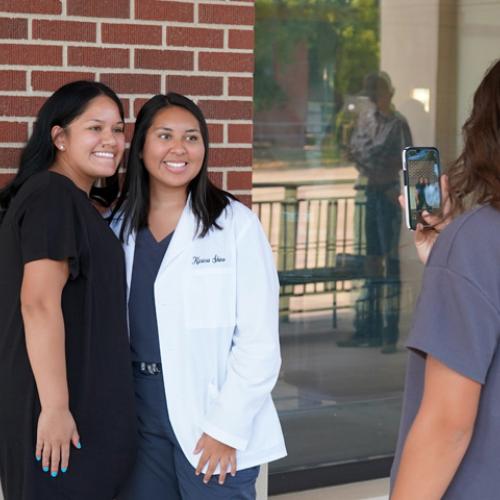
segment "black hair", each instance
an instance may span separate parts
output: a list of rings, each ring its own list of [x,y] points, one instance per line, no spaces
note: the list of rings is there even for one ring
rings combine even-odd
[[[53,165],[56,157],[56,148],[52,140],[51,131],[54,126],[59,126],[63,129],[84,112],[90,101],[99,96],[106,96],[116,103],[122,120],[124,120],[124,110],[121,102],[113,90],[102,83],[82,80],[69,83],[61,87],[52,94],[42,106],[38,112],[32,134],[21,154],[18,172],[12,181],[0,191],[0,222],[8,208],[11,201],[24,183],[33,175],[46,170]]]
[[[149,174],[143,163],[142,154],[147,132],[151,126],[154,118],[159,111],[171,107],[177,107],[185,109],[197,119],[205,148],[205,152],[201,168],[196,177],[192,179],[188,185],[187,190],[191,197],[191,208],[196,218],[200,237],[204,237],[212,228],[221,229],[216,221],[231,199],[236,199],[233,195],[217,187],[209,180],[208,172],[209,136],[206,120],[200,108],[190,99],[182,95],[171,92],[164,95],[160,94],[153,97],[145,103],[138,114],[129,152],[126,172],[123,189],[113,214],[121,212],[123,219],[120,235],[122,241],[132,232],[147,226],[150,200],[149,185]]]

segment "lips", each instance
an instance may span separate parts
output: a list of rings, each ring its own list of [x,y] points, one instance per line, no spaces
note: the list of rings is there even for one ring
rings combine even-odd
[[[181,169],[187,166],[187,162],[178,162],[165,161],[161,162],[164,163],[168,168],[173,169]]]

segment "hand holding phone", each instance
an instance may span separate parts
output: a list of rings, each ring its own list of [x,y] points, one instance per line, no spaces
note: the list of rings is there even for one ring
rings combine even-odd
[[[402,151],[403,161],[404,197],[405,201],[405,217],[407,227],[412,230],[416,230],[418,224],[426,225],[426,221],[422,218],[422,212],[426,211],[431,214],[441,208],[442,200],[442,196],[440,184],[441,172],[438,149],[432,147],[407,147]]]

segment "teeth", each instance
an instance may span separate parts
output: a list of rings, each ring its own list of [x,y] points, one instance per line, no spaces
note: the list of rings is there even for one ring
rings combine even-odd
[[[167,165],[168,166],[172,168],[181,168],[185,166],[187,164],[184,162],[165,162]]]
[[[112,159],[114,158],[114,154],[110,152],[98,151],[99,152],[94,152],[94,155],[98,157]]]

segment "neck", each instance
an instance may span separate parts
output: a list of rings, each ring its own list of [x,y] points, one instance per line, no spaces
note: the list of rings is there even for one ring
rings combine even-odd
[[[151,183],[150,188],[150,207],[152,210],[159,209],[167,209],[184,208],[187,200],[187,191],[185,187],[173,188]]]

